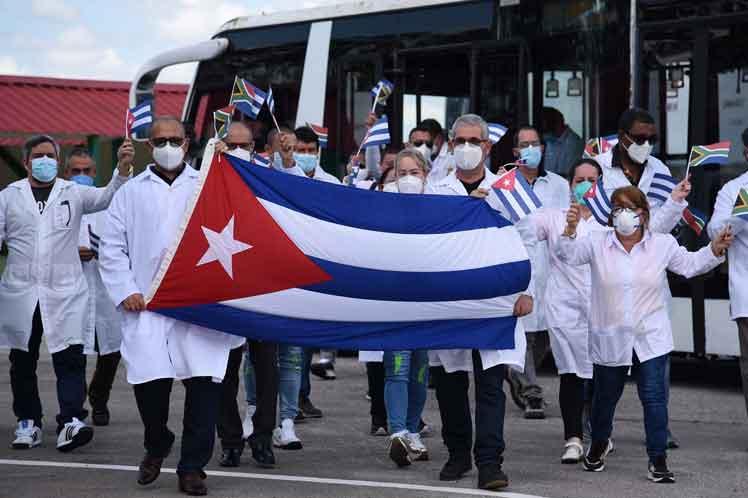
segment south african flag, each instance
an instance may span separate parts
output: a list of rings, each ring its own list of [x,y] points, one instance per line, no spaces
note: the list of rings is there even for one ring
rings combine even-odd
[[[748,220],[748,189],[744,188],[739,191],[732,213],[733,216],[738,217],[742,219]]]
[[[712,164],[723,165],[727,163],[731,143],[729,140],[707,145],[697,145],[692,147],[691,152],[689,156],[688,167],[696,167],[708,164]]]
[[[232,120],[234,109],[233,104],[213,112],[215,134],[216,138],[222,139],[226,137],[228,133],[228,129]]]

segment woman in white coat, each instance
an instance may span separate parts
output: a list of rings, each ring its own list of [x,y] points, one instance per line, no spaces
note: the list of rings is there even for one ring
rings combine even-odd
[[[597,232],[581,238],[577,235],[580,217],[580,207],[574,204],[567,213],[567,224],[554,251],[558,258],[569,265],[591,265],[591,297],[589,337],[589,352],[593,367],[594,389],[591,419],[592,425],[592,444],[583,462],[585,470],[599,472],[605,469],[604,459],[610,449],[610,438],[616,405],[622,394],[628,370],[632,366],[636,367],[638,391],[643,407],[649,465],[649,479],[655,482],[674,482],[674,476],[667,466],[666,455],[668,416],[665,371],[668,354],[673,348],[672,330],[662,287],[668,270],[690,278],[713,269],[724,260],[723,254],[733,239],[729,232],[723,232],[707,247],[691,254],[670,235],[650,232],[648,225],[650,218],[649,206],[645,195],[636,186],[618,188],[611,197],[612,212],[609,222],[615,231]]]
[[[174,118],[156,118],[152,124],[149,143],[155,161],[116,195],[108,211],[107,221],[101,239],[99,258],[102,279],[111,299],[124,311],[121,353],[127,369],[127,379],[134,387],[136,401],[145,429],[146,454],[140,465],[138,483],[145,486],[159,477],[162,461],[170,452],[175,436],[167,427],[171,391],[174,378],[182,380],[186,391],[181,454],[177,469],[180,490],[189,494],[203,494],[207,492],[202,471],[212,455],[221,391],[221,381],[226,373],[229,351],[243,343],[245,338],[230,335],[183,322],[145,310],[144,295],[149,291],[164,258],[176,248],[174,244],[177,232],[198,185],[198,172],[182,161],[187,145],[182,124]]]
[[[69,451],[90,441],[94,432],[81,421],[88,415],[83,408],[85,397],[85,357],[83,351],[86,340],[87,287],[78,253],[78,233],[82,215],[106,208],[115,192],[128,178],[132,151],[131,144],[120,147],[118,171],[105,189],[92,189],[58,178],[59,147],[50,136],[36,136],[27,141],[23,149],[28,178],[13,183],[0,193],[0,243],[5,242],[10,250],[0,286],[0,347],[10,348],[11,382],[14,400],[14,411],[19,421],[13,448],[29,448],[40,445],[42,409],[37,386],[36,369],[42,334],[52,355],[56,375],[60,413],[57,417],[57,448],[62,451]]]

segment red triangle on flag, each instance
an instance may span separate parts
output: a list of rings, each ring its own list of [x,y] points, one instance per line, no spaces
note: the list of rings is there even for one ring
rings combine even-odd
[[[584,195],[583,198],[587,199],[591,199],[595,197],[597,192],[598,184],[594,182]]]
[[[516,173],[517,169],[515,168],[496,179],[498,180],[492,185],[493,188],[503,190],[512,191],[515,189],[516,177]]]
[[[192,214],[162,281],[148,305],[148,309],[176,307],[211,303],[254,296],[324,282],[331,278],[296,246],[257,199],[249,187],[226,159],[217,154],[213,160]],[[233,234],[229,228],[233,218]],[[209,243],[209,236],[214,243]]]

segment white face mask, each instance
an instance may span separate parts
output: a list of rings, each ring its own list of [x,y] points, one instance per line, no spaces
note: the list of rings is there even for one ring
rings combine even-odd
[[[173,147],[170,143],[166,143],[163,147],[154,147],[152,154],[155,161],[159,166],[168,171],[172,171],[178,169],[181,164],[182,164],[184,156],[184,151],[181,146]]]
[[[411,175],[406,176],[402,177],[397,180],[397,188],[400,193],[415,194],[419,194],[423,192],[424,187],[424,183],[422,179],[418,177]]]
[[[640,226],[640,216],[633,210],[626,208],[619,212],[613,216],[613,225],[617,233],[624,236],[629,236],[635,233]]]
[[[650,155],[652,150],[652,146],[648,140],[640,145],[632,141],[632,142],[626,149],[629,156],[635,163],[641,164],[645,163],[648,159]]]
[[[454,149],[454,155],[456,167],[462,170],[472,170],[479,166],[483,158],[483,150],[479,145],[475,145],[468,143],[457,145]]]
[[[227,152],[228,154],[250,163],[253,155],[248,151],[244,149],[238,147],[234,149]]]
[[[385,183],[382,190],[385,192],[396,193],[398,193],[398,187],[397,182],[391,182]]]
[[[432,152],[430,147],[428,147],[425,143],[415,148],[422,156],[427,163],[431,163],[431,156]]]

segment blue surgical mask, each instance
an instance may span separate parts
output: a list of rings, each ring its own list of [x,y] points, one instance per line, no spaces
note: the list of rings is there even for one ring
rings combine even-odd
[[[57,160],[46,156],[31,159],[32,177],[42,183],[46,183],[50,182],[56,178],[58,170]]]
[[[274,152],[272,158],[272,164],[273,168],[279,170],[283,170],[283,167],[282,158],[279,152]]]
[[[70,178],[70,180],[80,185],[87,186],[94,186],[94,180],[95,179],[90,176],[80,174],[82,175],[76,175]]]
[[[317,163],[317,155],[313,154],[294,153],[293,156],[296,163],[304,172],[308,174],[315,170]]]
[[[520,158],[525,166],[531,169],[535,169],[538,168],[542,159],[542,152],[539,146],[530,146],[520,150]]]
[[[589,190],[592,186],[591,182],[585,180],[585,181],[578,183],[574,188],[573,192],[577,203],[582,204],[584,199],[584,196]]]

